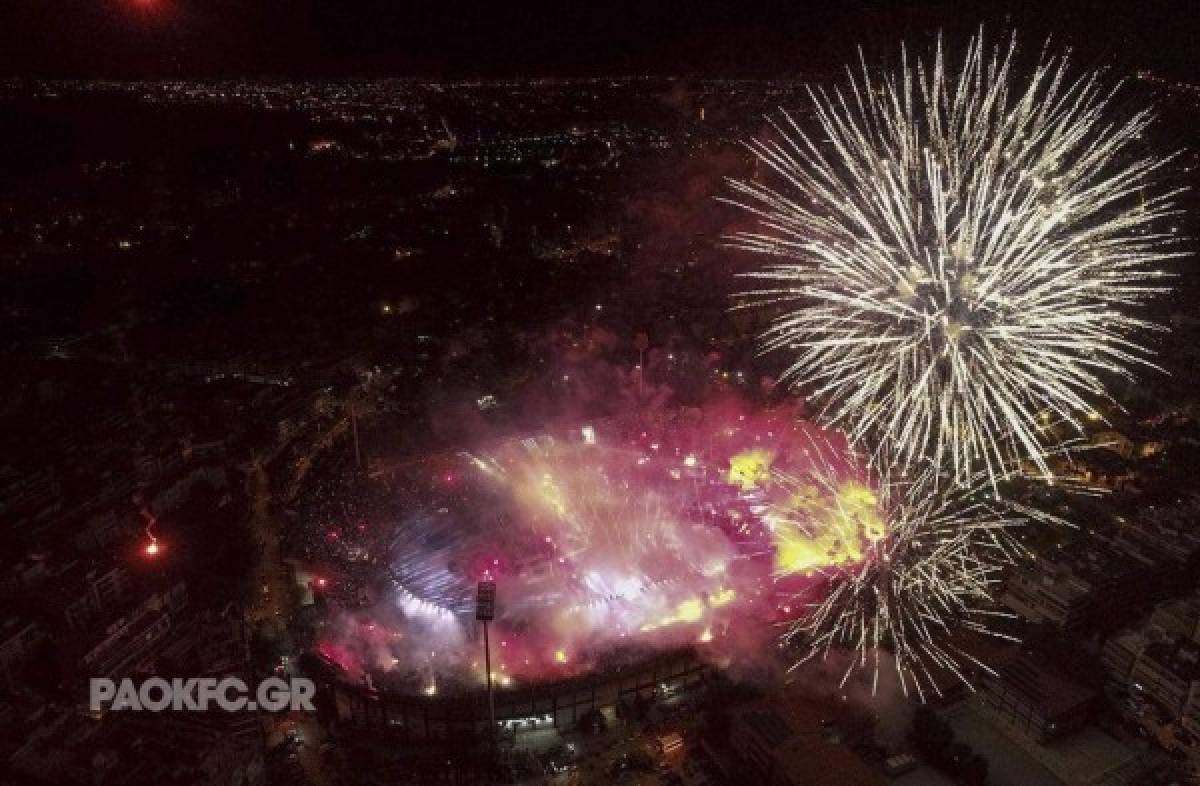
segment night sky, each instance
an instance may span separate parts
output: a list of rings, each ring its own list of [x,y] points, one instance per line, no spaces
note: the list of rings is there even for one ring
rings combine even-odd
[[[529,75],[670,74],[781,76],[818,70],[846,61],[858,44],[892,51],[898,38],[917,42],[940,28],[962,35],[982,23],[994,32],[1017,28],[1026,40],[1052,34],[1056,41],[1074,46],[1084,61],[1158,70],[1184,80],[1200,74],[1195,47],[1200,40],[1200,18],[1194,0],[1014,0],[1010,2],[749,0],[722,2],[664,2],[660,0],[618,0],[486,3],[473,0],[6,0],[0,4],[0,74],[13,76],[154,77],[419,75],[441,77]]]

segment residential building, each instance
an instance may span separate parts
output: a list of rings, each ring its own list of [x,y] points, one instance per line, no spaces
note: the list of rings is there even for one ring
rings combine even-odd
[[[742,708],[733,715],[730,742],[733,749],[753,774],[753,779],[767,786],[882,786],[886,781],[849,749],[837,743],[832,730],[825,727],[818,716],[805,713],[799,708],[779,702],[761,701]]]
[[[1048,670],[1029,654],[1019,653],[996,665],[995,674],[985,674],[981,682],[982,691],[981,698],[989,708],[1001,715],[1009,725],[1021,731],[1036,741],[1045,742],[1079,729],[1090,721],[1098,704],[1099,694]]]

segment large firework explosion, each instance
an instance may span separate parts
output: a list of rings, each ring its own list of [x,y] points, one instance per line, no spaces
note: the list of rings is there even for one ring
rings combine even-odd
[[[988,667],[952,640],[957,630],[1004,637],[987,625],[993,616],[1012,616],[992,608],[991,590],[1004,566],[1021,557],[1025,551],[1011,531],[1029,521],[1030,513],[991,499],[976,486],[975,491],[951,490],[926,478],[911,482],[880,481],[860,504],[888,526],[875,534],[867,557],[848,566],[834,565],[820,569],[827,582],[805,587],[797,601],[807,603],[803,617],[787,626],[783,640],[804,652],[793,668],[815,658],[826,658],[834,648],[852,652],[842,679],[843,684],[857,668],[871,670],[873,692],[879,683],[882,651],[889,651],[903,691],[907,694],[911,686],[923,700],[929,691],[940,693],[948,678],[971,684],[965,665],[988,671]],[[776,517],[779,529],[806,529],[807,523],[784,512]]]
[[[758,217],[759,229],[734,235],[736,245],[777,259],[752,275],[765,283],[747,302],[779,313],[763,337],[764,349],[791,353],[785,377],[822,403],[822,422],[844,429],[854,444],[869,446],[883,471],[910,471],[929,462],[957,484],[983,469],[993,486],[1026,458],[1049,477],[1046,455],[1060,422],[1080,432],[1080,416],[1105,397],[1104,375],[1128,376],[1149,357],[1134,336],[1153,326],[1130,309],[1165,287],[1157,263],[1176,255],[1176,237],[1163,221],[1174,215],[1173,192],[1156,185],[1157,175],[1170,159],[1143,154],[1140,140],[1153,118],[1147,110],[1113,121],[1113,90],[1095,73],[1073,76],[1065,58],[1044,56],[1028,78],[1016,64],[1016,46],[988,48],[980,34],[955,70],[939,44],[930,58],[913,62],[903,54],[898,71],[850,70],[844,88],[809,90],[818,133],[806,131],[789,114],[774,122],[774,138],[749,142],[754,154],[776,175],[776,185],[734,181],[737,203]]]

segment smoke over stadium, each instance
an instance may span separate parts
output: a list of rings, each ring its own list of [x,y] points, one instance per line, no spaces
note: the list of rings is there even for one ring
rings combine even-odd
[[[503,440],[421,463],[407,474],[424,478],[406,486],[390,521],[331,528],[325,537],[338,564],[323,578],[331,602],[345,606],[319,640],[318,651],[352,673],[397,690],[428,693],[477,687],[485,681],[482,648],[474,646],[473,597],[478,580],[495,580],[499,606],[492,633],[493,677],[500,687],[565,676],[662,649],[691,645],[724,664],[760,656],[773,643],[776,623],[798,618],[807,599],[828,577],[861,564],[887,532],[874,489],[839,436],[798,420],[789,408],[752,412],[734,399],[701,407],[669,411],[656,428],[609,418],[564,431]]]

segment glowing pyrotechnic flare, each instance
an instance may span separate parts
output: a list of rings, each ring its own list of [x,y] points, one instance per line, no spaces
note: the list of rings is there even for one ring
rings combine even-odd
[[[758,488],[769,480],[771,467],[775,457],[771,451],[760,449],[753,449],[735,455],[730,460],[730,467],[727,477],[729,484],[740,487],[743,491],[748,491]]]
[[[1166,287],[1156,264],[1181,254],[1174,230],[1163,223],[1176,214],[1175,191],[1156,187],[1156,179],[1170,160],[1142,152],[1140,140],[1153,118],[1147,110],[1113,120],[1112,95],[1096,73],[1072,77],[1065,58],[1044,57],[1029,76],[1015,73],[1016,42],[989,50],[979,35],[955,72],[938,46],[931,58],[914,62],[903,52],[898,72],[850,72],[844,88],[809,90],[818,133],[806,131],[786,113],[774,124],[778,139],[750,141],[749,147],[778,177],[777,187],[750,181],[733,182],[738,204],[758,217],[761,230],[736,234],[734,245],[778,259],[750,276],[766,282],[745,304],[777,315],[762,337],[764,351],[783,350],[792,356],[783,376],[822,402],[821,419],[847,431],[853,443],[870,445],[880,466],[910,471],[928,459],[958,484],[984,468],[993,487],[1026,457],[1048,478],[1047,450],[1061,443],[1061,429],[1038,427],[1037,413],[1045,411],[1068,430],[1079,434],[1096,398],[1107,398],[1102,376],[1132,377],[1132,367],[1151,365],[1134,335],[1153,326],[1130,310]]]
[[[722,588],[713,594],[709,599],[709,605],[713,608],[721,608],[731,603],[736,599],[737,595],[736,591],[731,588]]]
[[[886,523],[880,511],[876,492],[868,486],[852,480],[825,488],[812,481],[777,472],[775,483],[783,492],[783,500],[768,507],[765,517],[773,536],[775,551],[775,570],[778,575],[796,574],[803,575],[832,566],[856,564],[867,558],[873,547],[886,535]]]
[[[704,603],[699,599],[692,598],[682,602],[678,605],[674,616],[674,620],[686,623],[697,622],[703,617],[704,611]]]
[[[134,498],[135,503],[139,505],[139,512],[145,523],[144,532],[147,542],[143,549],[143,554],[149,557],[154,557],[158,555],[160,551],[160,546],[156,534],[157,520],[139,493]]]
[[[753,512],[761,518],[768,532],[774,559],[773,572],[776,577],[808,576],[828,568],[857,565],[870,557],[887,533],[887,522],[874,484],[852,452],[834,446],[825,435],[805,433],[802,452],[807,459],[796,471],[774,470],[769,479],[747,495]]]

